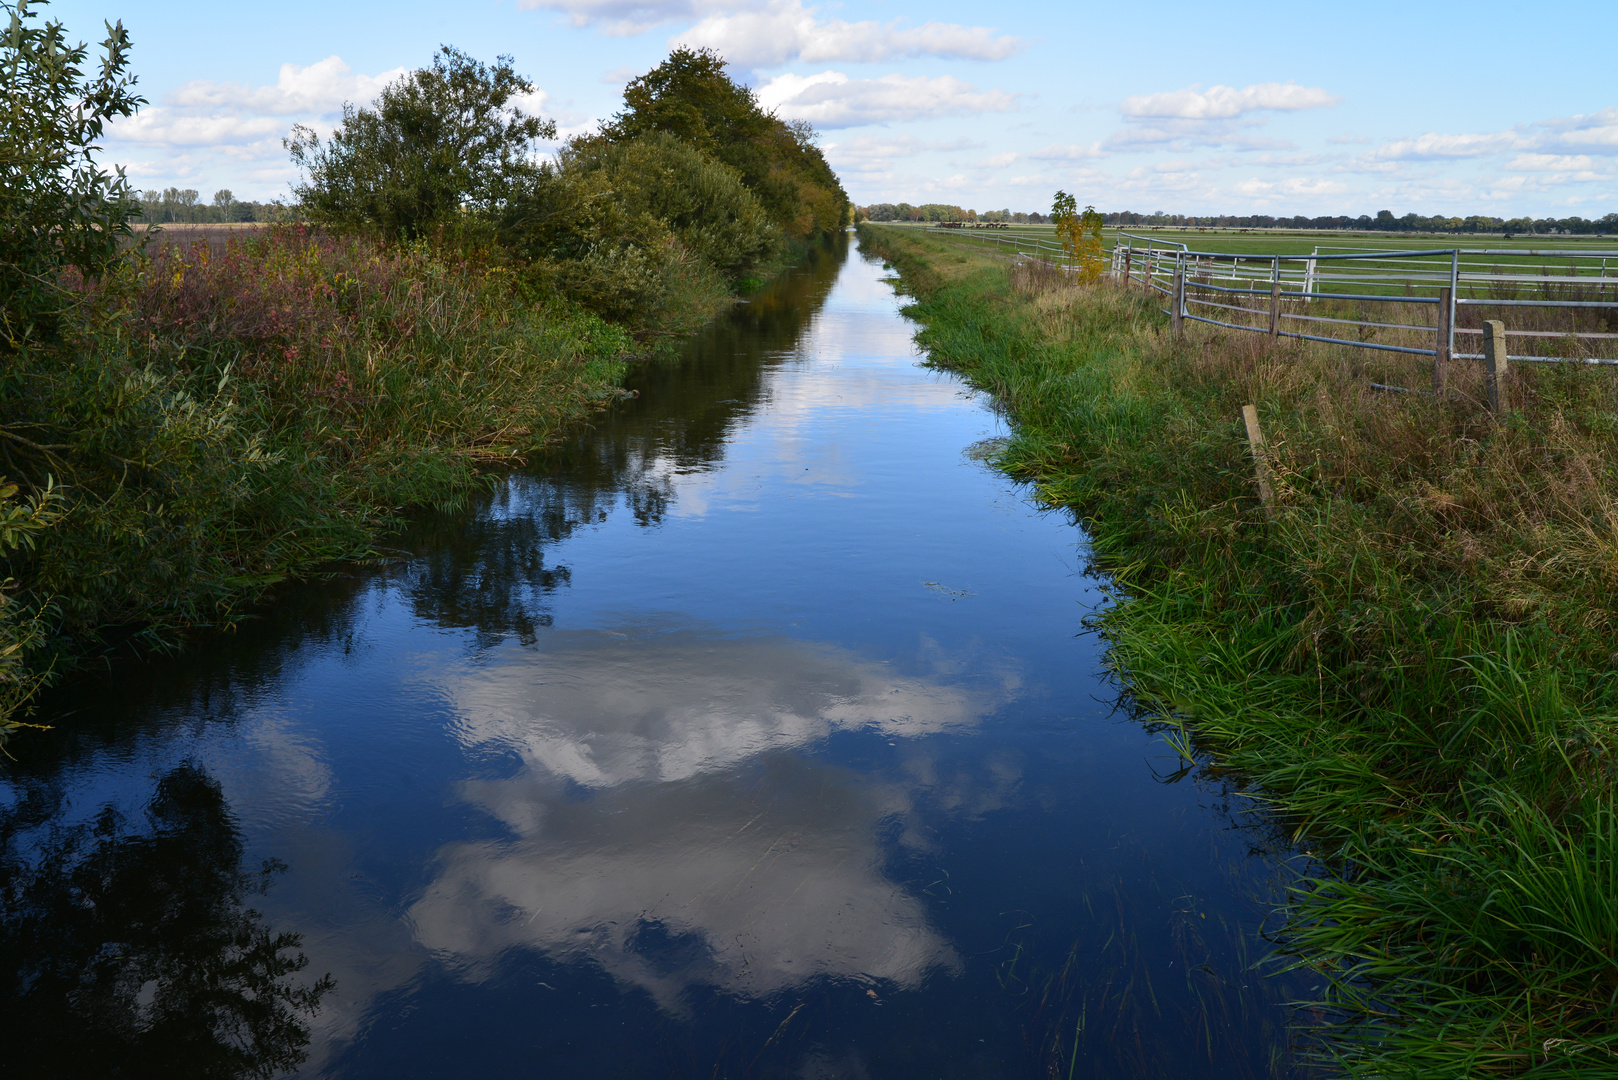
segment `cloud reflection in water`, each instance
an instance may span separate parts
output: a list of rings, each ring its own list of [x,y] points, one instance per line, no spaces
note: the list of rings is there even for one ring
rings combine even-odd
[[[450,844],[438,851],[440,872],[409,912],[419,942],[466,977],[479,980],[513,947],[533,948],[561,962],[590,960],[675,1013],[687,988],[704,984],[751,997],[766,997],[818,977],[861,977],[914,988],[932,971],[959,972],[957,951],[928,922],[925,906],[886,876],[881,826],[909,814],[914,787],[928,786],[925,769],[909,771],[900,783],[879,782],[797,752],[844,728],[915,737],[967,729],[1019,691],[1014,676],[963,685],[897,674],[839,649],[779,638],[735,638],[689,629],[640,629],[546,635],[539,651],[511,649],[486,668],[466,674],[452,692],[462,719],[457,733],[468,749],[513,751],[525,764],[512,778],[465,781],[461,795],[505,824],[509,839]]]

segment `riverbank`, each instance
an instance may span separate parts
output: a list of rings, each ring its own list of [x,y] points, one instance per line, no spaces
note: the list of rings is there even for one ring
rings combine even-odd
[[[277,584],[335,561],[367,558],[408,507],[452,505],[485,482],[489,467],[515,465],[615,397],[628,359],[644,347],[625,329],[531,286],[499,262],[441,244],[392,245],[294,227],[271,227],[220,247],[169,247],[124,261],[102,280],[83,287],[56,344],[21,351],[7,376],[8,412],[0,473],[28,485],[6,498],[7,575],[15,579],[3,624],[6,668],[0,717],[27,697],[47,674],[113,645],[169,648],[193,630],[227,628]]]
[[[920,233],[861,225],[862,245],[898,267],[933,361],[962,373],[1006,403],[1018,431],[999,464],[1085,517],[1100,561],[1124,600],[1100,621],[1139,704],[1207,768],[1244,778],[1335,872],[1331,878],[1299,884],[1284,948],[1331,977],[1320,1039],[1351,1075],[1598,1075],[1618,1065],[1618,828],[1612,796],[1618,715],[1611,595],[1618,573],[1617,396],[1609,372],[1569,367],[1518,373],[1503,423],[1467,404],[1372,391],[1358,355],[1194,329],[1178,340],[1146,296],[1109,285],[1077,288],[1059,273],[1008,263]],[[1272,523],[1261,508],[1240,415],[1256,404],[1269,442],[1278,502]]]

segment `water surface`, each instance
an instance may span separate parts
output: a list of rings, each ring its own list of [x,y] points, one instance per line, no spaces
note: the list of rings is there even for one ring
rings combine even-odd
[[[982,460],[1006,428],[987,399],[920,361],[882,266],[842,246],[824,252],[694,342],[681,363],[638,370],[628,400],[531,471],[509,477],[471,513],[420,522],[399,561],[295,589],[232,638],[74,686],[48,703],[51,735],[21,739],[0,793],[6,903],[0,934],[20,978],[7,1027],[59,1073],[306,1076],[817,1077],[1286,1076],[1285,988],[1251,970],[1268,948],[1259,932],[1286,864],[1238,796],[1196,781],[1121,705],[1085,617],[1105,601],[1072,518],[1045,511]]]

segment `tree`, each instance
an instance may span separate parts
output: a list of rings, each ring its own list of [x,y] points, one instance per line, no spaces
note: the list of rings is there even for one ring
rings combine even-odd
[[[813,129],[804,122],[788,123],[761,108],[751,90],[730,80],[725,60],[712,50],[675,49],[664,63],[629,83],[624,92],[625,108],[601,133],[608,141],[627,141],[655,131],[672,134],[736,170],[776,223],[791,237],[803,239],[832,232],[843,226],[848,197],[816,144]]]
[[[417,237],[463,211],[494,212],[540,171],[533,144],[555,136],[555,123],[526,113],[512,101],[535,90],[531,82],[514,72],[512,57],[502,56],[490,67],[449,46],[442,46],[430,69],[417,70],[384,88],[373,110],[345,104],[342,123],[327,143],[301,124],[284,143],[296,165],[308,172],[308,181],[294,188],[306,214],[316,220],[342,226],[374,229],[390,237]]]
[[[1099,280],[1104,267],[1101,214],[1091,204],[1081,213],[1077,211],[1075,197],[1059,189],[1054,199],[1052,217],[1056,225],[1056,232],[1082,283],[1092,284]]]
[[[0,1],[0,11],[10,16],[0,52],[0,91],[4,96],[4,125],[0,132],[0,337],[0,352],[15,352],[31,342],[53,339],[60,314],[73,297],[61,284],[62,271],[72,266],[88,277],[100,276],[117,260],[132,232],[130,220],[139,210],[122,170],[102,171],[95,159],[107,121],[132,114],[146,101],[133,92],[135,78],[126,74],[131,41],[120,23],[108,25],[98,72],[86,75],[87,45],[69,45],[62,22],[39,23],[30,0]]]

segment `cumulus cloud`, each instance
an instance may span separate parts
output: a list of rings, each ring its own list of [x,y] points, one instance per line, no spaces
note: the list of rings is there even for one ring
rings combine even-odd
[[[236,82],[191,81],[164,97],[163,102],[113,124],[108,135],[115,142],[168,148],[233,147],[238,150],[251,146],[264,153],[280,152],[280,138],[298,120],[309,122],[336,114],[346,101],[366,105],[389,83],[407,72],[403,66],[374,75],[355,74],[339,56],[334,55],[310,65],[282,64],[276,84],[256,87]]]
[[[1119,108],[1126,126],[1103,141],[1099,149],[1129,152],[1167,148],[1183,152],[1195,146],[1224,147],[1246,151],[1283,150],[1295,149],[1293,143],[1252,134],[1251,129],[1265,124],[1264,112],[1295,111],[1332,107],[1342,99],[1320,88],[1272,82],[1237,88],[1219,85],[1204,90],[1198,85],[1172,91],[1127,97]]]
[[[828,129],[911,120],[1012,111],[1017,105],[1017,94],[992,89],[983,91],[953,76],[909,77],[893,74],[874,79],[853,79],[840,72],[828,71],[809,76],[783,74],[758,89],[760,104],[788,119],[801,119]]]
[[[1023,39],[999,34],[987,27],[931,22],[913,28],[898,22],[821,20],[817,9],[804,7],[800,0],[775,0],[762,10],[710,14],[695,26],[675,37],[670,44],[711,48],[739,66],[761,68],[792,62],[877,62],[900,58],[929,57],[981,60],[1006,59],[1027,46]]]
[[[349,66],[337,54],[315,63],[302,67],[289,63],[281,65],[278,80],[274,86],[251,87],[241,83],[196,81],[185,84],[163,99],[165,104],[180,109],[225,109],[264,115],[335,112],[345,102],[365,103],[371,100],[387,85],[408,72],[402,66],[376,75],[353,74]]]
[[[1517,156],[1509,167],[1519,171],[1589,170],[1595,158],[1618,156],[1618,108],[1607,108],[1597,112],[1528,123],[1512,129],[1492,132],[1450,134],[1433,132],[1386,142],[1364,157],[1367,163],[1383,162],[1434,161],[1487,157],[1516,152]]]
[[[1618,155],[1618,107],[1610,107],[1593,113],[1541,121],[1527,126],[1534,149],[1567,154],[1586,153],[1605,156]]]
[[[1197,85],[1173,91],[1127,97],[1120,108],[1125,118],[1170,118],[1186,120],[1227,119],[1258,111],[1295,111],[1331,107],[1340,103],[1342,99],[1318,87],[1305,87],[1292,82],[1282,83],[1270,82],[1239,88],[1217,85],[1203,91]]]

